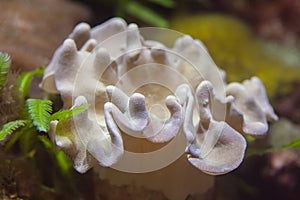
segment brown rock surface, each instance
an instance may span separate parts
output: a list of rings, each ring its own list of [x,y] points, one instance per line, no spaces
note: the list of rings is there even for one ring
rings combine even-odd
[[[12,65],[14,69],[19,69],[22,71],[27,71],[46,65],[49,61],[54,51],[68,34],[71,32],[75,24],[89,19],[90,11],[83,6],[76,3],[65,0],[0,0],[0,6],[1,10],[0,15],[0,50],[9,53],[12,59]]]

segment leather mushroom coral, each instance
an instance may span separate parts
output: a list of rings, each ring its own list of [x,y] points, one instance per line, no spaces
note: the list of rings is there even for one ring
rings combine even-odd
[[[88,117],[88,110],[85,111],[66,120],[56,121],[52,121],[51,124],[50,136],[57,146],[64,150],[73,162],[74,167],[79,173],[84,173],[98,162],[101,166],[110,166],[115,163],[124,152],[122,139],[118,128],[111,118],[112,117],[109,112],[105,113],[105,116],[107,124],[107,129],[101,128],[95,120]],[[83,104],[87,104],[87,100],[82,96],[78,96],[75,100],[74,107],[79,106]]]
[[[193,104],[193,101],[189,101],[188,99],[193,97],[188,87],[184,85],[178,88],[177,94],[183,100],[182,103],[186,108],[186,113],[184,125],[184,131],[187,135],[186,137],[188,138],[186,151],[189,162],[197,168],[206,173],[215,175],[227,173],[239,166],[243,159],[246,146],[246,142],[243,136],[223,121],[214,120],[212,111],[213,101],[217,101],[215,95],[214,97],[212,84],[208,81],[202,81],[197,88],[195,96],[196,98],[196,102],[200,118],[197,127],[194,127],[190,108],[194,108],[189,104]]]
[[[168,96],[166,99],[166,105],[171,113],[171,117],[166,121],[160,120],[155,116],[149,115],[145,103],[145,98],[143,95],[136,93],[129,97],[125,94],[119,89],[113,86],[107,86],[106,88],[109,99],[111,103],[111,107],[110,109],[118,126],[125,132],[134,134],[142,131],[142,136],[148,140],[155,143],[161,143],[169,141],[176,136],[179,131],[182,121],[182,111],[181,107],[179,103],[174,96]]]
[[[107,167],[111,166],[118,162],[122,157],[126,143],[123,136],[127,134],[142,138],[151,143],[167,144],[182,133],[185,139],[186,148],[185,152],[189,163],[196,168],[206,173],[215,175],[227,173],[237,168],[243,160],[246,144],[243,134],[249,134],[256,137],[265,135],[268,130],[268,121],[278,120],[268,100],[265,89],[259,78],[255,77],[242,83],[226,83],[226,73],[215,65],[208,53],[207,49],[201,42],[183,34],[173,42],[173,47],[168,47],[161,42],[149,39],[145,39],[135,23],[127,25],[123,19],[115,18],[93,28],[84,23],[79,24],[54,54],[52,60],[46,70],[42,81],[40,85],[46,92],[60,94],[64,105],[65,110],[84,103],[89,104],[89,109],[67,120],[55,121],[51,122],[51,137],[57,146],[64,150],[71,158],[77,171],[83,173],[96,164]],[[159,104],[169,114],[164,118],[150,112],[153,105]],[[143,86],[147,83],[156,83],[167,87],[165,91]],[[153,98],[153,94],[157,95],[160,99]]]
[[[230,95],[234,97],[234,105],[232,109],[236,110],[232,112],[238,113],[242,113],[243,119],[241,124],[242,126],[242,131],[247,134],[257,137],[262,136],[266,134],[268,130],[268,121],[278,120],[278,118],[275,114],[270,104],[266,95],[265,89],[260,79],[256,77],[253,77],[249,80],[245,80],[242,84],[238,83],[231,83],[226,87],[226,91],[227,95]]]

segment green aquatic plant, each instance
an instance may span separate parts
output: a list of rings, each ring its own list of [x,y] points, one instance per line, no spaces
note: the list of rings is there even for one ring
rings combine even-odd
[[[98,1],[100,0],[94,0],[94,4],[97,6],[106,6],[113,9],[114,16],[125,18],[133,18],[139,21],[152,26],[165,27],[169,27],[169,22],[162,14],[159,10],[166,9],[171,9],[175,8],[176,4],[176,0],[148,0],[144,1],[130,0],[104,0]]]
[[[267,147],[266,146],[260,147],[255,146],[255,144],[253,146],[250,141],[248,148],[246,152],[246,157],[248,157],[254,155],[261,155],[273,152],[276,152],[288,149],[294,150],[300,148],[300,138],[299,138],[292,140],[290,143],[284,144],[280,146],[276,147],[275,146]],[[256,141],[252,141],[252,143],[256,143],[254,142]]]
[[[282,48],[282,45],[278,44],[275,45],[269,42],[263,41],[255,37],[248,27],[245,24],[238,20],[229,16],[218,14],[207,14],[205,15],[184,15],[176,17],[172,22],[171,27],[182,32],[192,35],[194,37],[199,39],[207,46],[208,50],[216,64],[227,71],[228,81],[240,81],[251,75],[258,76],[266,86],[269,97],[273,97],[279,94],[284,94],[289,91],[292,87],[291,83],[294,81],[300,81],[300,62],[287,62],[286,53],[282,52],[288,48]],[[300,57],[297,51],[293,51],[293,57]],[[270,47],[272,47],[273,51],[270,51]]]
[[[72,109],[65,110],[61,110],[54,113],[50,116],[50,121],[59,120],[68,119],[72,116],[77,115],[81,113],[87,109],[88,107],[88,105],[86,104],[82,104],[84,105],[77,106]]]
[[[43,133],[48,132],[50,127],[50,121],[54,120],[58,120],[67,119],[75,115],[79,114],[88,108],[87,104],[81,105],[68,110],[61,110],[56,112],[52,114],[52,106],[53,102],[49,100],[31,99],[26,99],[26,108],[27,112],[24,119],[20,119],[13,121],[11,121],[5,124],[0,132],[0,141],[5,140],[6,136],[12,134],[16,130],[21,127],[23,129],[36,130]],[[14,134],[18,137],[18,132]],[[20,133],[25,130],[19,130]]]
[[[9,135],[13,133],[13,131],[14,131],[21,127],[26,125],[27,121],[25,120],[15,120],[17,121],[12,121],[5,124],[0,132],[0,141],[4,140],[7,135]]]
[[[4,151],[7,151],[17,143],[25,156],[33,157],[36,153],[36,150],[38,143],[42,143],[58,166],[61,172],[65,174],[71,169],[71,165],[66,156],[62,151],[57,151],[47,134],[50,128],[50,121],[67,119],[82,112],[88,108],[88,105],[86,104],[66,110],[60,110],[54,113],[52,107],[53,103],[51,100],[45,99],[46,100],[28,98],[32,80],[36,76],[43,76],[44,68],[40,68],[35,70],[23,73],[19,75],[15,75],[13,79],[10,76],[10,65],[11,61],[9,55],[2,53],[0,55],[0,72],[1,88],[0,95],[1,99],[0,104],[1,118],[5,118],[5,120],[1,120],[2,124],[2,128],[0,131],[0,141],[3,146],[4,144]],[[8,118],[7,115],[11,115],[13,113],[13,117]],[[10,90],[7,88],[13,88]]]
[[[0,52],[0,91],[1,93],[4,84],[7,78],[9,71],[9,70],[11,63],[9,55],[5,53]]]
[[[25,72],[21,73],[18,79],[18,86],[21,97],[24,98],[28,97],[30,89],[31,83],[33,79],[35,76],[40,77],[42,77],[44,73],[45,68],[43,66],[42,68],[38,68],[34,70],[27,72]]]
[[[18,89],[17,78],[18,80],[18,73],[10,71],[11,62],[10,57],[8,54],[0,52],[0,128],[4,124],[10,121],[17,119],[19,115],[19,113],[21,109],[22,99],[19,94]]]
[[[152,25],[160,27],[167,27],[169,26],[169,22],[166,20],[159,14],[155,11],[145,6],[139,2],[137,1],[128,1],[124,8],[125,13],[126,13],[149,24]],[[150,2],[154,2],[164,7],[172,7],[173,3],[173,1],[171,0],[165,1],[165,3],[161,0],[160,1],[156,0],[157,1],[151,0],[147,0]],[[121,14],[120,17],[124,17],[125,16]]]
[[[300,146],[300,138],[293,140],[291,143],[284,145],[280,148],[279,149],[279,150],[288,149],[295,148],[299,148]]]
[[[299,150],[300,144],[300,137],[299,139],[300,128],[299,124],[295,124],[289,120],[285,118],[282,118],[276,123],[271,126],[271,130],[272,134],[270,137],[270,142],[274,149],[280,150],[294,148],[298,155],[300,155],[300,148]]]
[[[50,118],[52,110],[52,102],[49,100],[29,99],[27,99],[26,103],[28,107],[28,111],[33,124],[34,125],[36,126],[38,131],[45,132],[47,132],[49,129],[50,125]]]
[[[20,148],[25,157],[30,159],[31,158],[34,163],[39,162],[37,158],[40,153],[45,150],[49,153],[47,154],[57,168],[54,170],[58,170],[61,174],[58,176],[62,176],[72,181],[72,165],[67,156],[62,150],[58,150],[53,144],[47,133],[50,129],[49,125],[51,120],[64,120],[82,112],[88,108],[86,104],[67,110],[62,110],[52,113],[52,106],[53,102],[49,100],[31,99],[26,100],[25,108],[26,112],[22,115],[22,119],[11,121],[5,124],[0,132],[0,143],[5,144],[4,148],[4,152],[8,152],[13,146],[19,145]],[[43,149],[39,146],[42,145]]]

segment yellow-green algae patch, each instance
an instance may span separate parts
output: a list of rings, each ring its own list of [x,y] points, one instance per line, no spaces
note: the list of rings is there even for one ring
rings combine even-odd
[[[251,76],[255,75],[261,78],[267,89],[269,97],[273,97],[279,94],[284,94],[290,90],[292,82],[296,81],[300,81],[300,62],[288,62],[289,58],[285,57],[290,54],[285,52],[287,48],[283,48],[279,45],[270,45],[254,36],[253,34],[247,26],[237,19],[225,15],[215,14],[207,14],[203,15],[196,15],[192,16],[188,15],[182,15],[174,18],[172,22],[172,28],[186,34],[189,34],[193,37],[199,39],[207,46],[208,50],[216,64],[227,72],[227,79],[229,82],[234,81],[241,81]],[[297,56],[300,60],[300,54],[293,52]]]

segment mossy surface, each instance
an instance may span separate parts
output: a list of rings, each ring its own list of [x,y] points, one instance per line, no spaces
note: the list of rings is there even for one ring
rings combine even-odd
[[[190,34],[194,38],[199,39],[207,46],[208,50],[216,64],[227,72],[227,79],[229,82],[236,81],[241,81],[249,78],[252,76],[257,76],[261,78],[266,87],[269,97],[273,97],[279,94],[285,94],[290,90],[292,81],[300,81],[300,62],[297,63],[297,58],[292,61],[286,56],[291,54],[286,50],[291,50],[290,47],[282,47],[279,45],[272,45],[255,37],[245,24],[238,20],[229,16],[217,14],[206,14],[208,15],[184,16],[177,16],[172,22],[172,28],[186,34]],[[293,51],[293,59],[299,55],[297,51]]]

